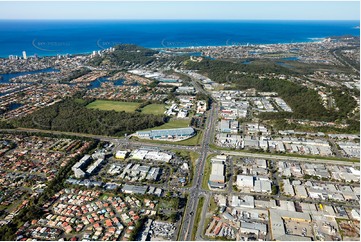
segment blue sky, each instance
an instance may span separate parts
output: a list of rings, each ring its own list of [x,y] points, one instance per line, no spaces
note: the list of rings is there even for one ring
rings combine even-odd
[[[176,1],[168,2],[163,1],[153,2],[148,1],[144,2],[137,1],[129,2],[124,1],[118,2],[48,2],[38,2],[26,1],[28,2],[0,1],[0,19],[224,19],[275,20],[360,20],[360,5],[359,1],[305,1],[301,2],[293,1],[264,1],[216,2],[174,2]]]

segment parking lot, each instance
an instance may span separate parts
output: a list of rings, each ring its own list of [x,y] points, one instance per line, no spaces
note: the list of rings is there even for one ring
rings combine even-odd
[[[287,219],[285,219],[284,222],[286,229],[286,233],[294,235],[302,236],[307,237],[312,237],[313,233],[312,232],[312,227],[308,224],[310,223],[302,222],[297,222],[293,220]]]

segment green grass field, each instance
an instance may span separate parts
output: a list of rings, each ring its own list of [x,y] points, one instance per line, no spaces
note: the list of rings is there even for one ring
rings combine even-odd
[[[95,101],[90,103],[85,107],[92,109],[106,110],[108,111],[113,110],[119,112],[123,111],[128,112],[134,112],[140,105],[140,103],[132,102],[111,101],[109,101],[111,100],[97,100]]]
[[[204,197],[201,197],[199,200],[197,208],[195,215],[194,226],[192,232],[191,238],[194,242],[196,235],[196,233],[198,229],[199,223],[201,218],[201,214],[204,202]]]
[[[190,121],[190,119],[179,119],[171,118],[170,121],[160,126],[152,128],[146,129],[147,130],[152,130],[157,129],[155,130],[162,129],[167,129],[180,128],[184,128],[189,127]]]
[[[197,131],[197,134],[193,137],[182,141],[174,142],[174,144],[183,145],[195,146],[199,144],[202,140],[203,135],[202,131]]]
[[[84,104],[86,101],[84,99],[76,98],[74,101],[75,103]]]
[[[141,109],[141,112],[145,114],[146,114],[163,115],[165,111],[165,105],[163,104],[150,104]]]
[[[178,208],[179,202],[178,198],[169,198],[171,199],[164,200],[160,200],[158,206],[158,210],[164,210],[162,209],[169,210],[175,210],[175,212]]]
[[[218,205],[217,205],[213,196],[210,198],[210,203],[208,207],[208,212],[212,213],[216,213],[218,209]]]
[[[211,155],[209,156],[208,156],[205,162],[206,162],[204,170],[204,174],[202,184],[202,188],[206,190],[210,190],[208,186],[208,183],[211,171],[211,159],[216,155]]]

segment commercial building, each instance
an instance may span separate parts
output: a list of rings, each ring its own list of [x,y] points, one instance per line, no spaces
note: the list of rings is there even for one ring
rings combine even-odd
[[[220,123],[220,131],[226,133],[238,133],[239,125],[238,121],[234,120],[228,120],[222,119]]]
[[[159,161],[168,162],[172,159],[173,156],[170,154],[163,152],[154,150],[142,149],[135,149],[131,154],[131,159],[143,160],[143,159]]]
[[[222,215],[224,219],[232,221],[235,221],[235,219],[230,213],[226,212],[225,211]]]
[[[124,193],[133,194],[140,194],[144,195],[148,189],[148,186],[138,186],[125,184],[122,189],[122,190]]]
[[[91,160],[91,156],[89,155],[84,155],[82,159],[81,159],[75,164],[74,164],[72,168],[73,170],[77,168],[83,169],[84,168],[88,165]]]
[[[215,158],[211,159],[211,173],[210,175],[208,184],[211,189],[223,189],[225,186],[225,166],[224,162],[226,161],[226,156],[216,156]]]
[[[85,177],[86,173],[82,170],[78,168],[74,168],[76,169],[73,169],[74,175],[76,178],[81,178]]]
[[[186,110],[182,109],[178,112],[177,117],[178,118],[186,118],[188,115],[188,111]]]
[[[310,215],[306,213],[294,212],[276,209],[271,209],[269,210],[270,220],[270,226],[271,238],[272,240],[283,241],[311,241],[311,238],[308,237],[288,234],[287,235],[285,227],[284,222],[285,219],[290,220],[297,222],[301,222],[310,223],[311,219]]]
[[[184,86],[182,87],[178,87],[176,90],[177,93],[185,93],[194,94],[195,92],[195,88],[191,86]]]
[[[243,139],[241,135],[225,133],[218,133],[216,137],[217,141],[224,147],[230,147],[235,148],[237,149],[242,147],[243,145]]]
[[[291,184],[289,179],[283,179],[283,191],[285,195],[293,197],[294,195],[295,197],[295,194],[293,186]]]
[[[154,151],[150,151],[146,154],[145,159],[160,161],[167,162],[169,162],[172,158],[173,156],[170,154],[165,153],[165,152]]]
[[[271,188],[271,182],[268,180],[256,180],[254,183],[254,188],[253,188],[255,192],[264,193],[271,193],[272,189]]]
[[[337,141],[338,147],[339,145],[346,157],[352,157],[359,158],[360,156],[360,145],[358,143],[348,142],[338,142]]]
[[[131,157],[132,159],[143,160],[148,153],[148,150],[138,149],[136,150],[135,150],[131,153]]]
[[[271,193],[272,191],[272,182],[267,178],[263,178],[251,176],[241,175],[237,175],[237,179],[236,184],[237,182],[237,187],[243,190],[246,190],[259,193]]]
[[[95,172],[96,172],[99,167],[101,166],[104,161],[104,159],[97,159],[95,162],[88,167],[86,172],[90,175],[91,175]]]
[[[241,198],[237,196],[232,196],[231,206],[233,207],[248,208],[253,208],[255,207],[255,203],[254,198],[253,196],[249,196],[247,195]]]
[[[257,223],[241,222],[240,232],[242,233],[249,234],[254,234],[258,235],[260,232],[262,235],[266,235],[267,231],[267,227],[266,225],[261,223]]]
[[[305,186],[301,185],[295,185],[294,188],[296,195],[296,197],[301,198],[307,198],[309,197],[306,189]]]
[[[203,101],[201,100],[197,102],[197,109],[196,113],[199,114],[203,114],[207,109],[207,105],[206,101]]]
[[[254,178],[253,176],[237,175],[237,186],[241,188],[246,188],[253,189],[254,183]]]
[[[149,172],[148,171],[147,179],[150,180],[157,180],[160,172],[160,168],[156,167],[158,168],[153,168],[155,167],[151,168]]]
[[[125,159],[129,153],[128,151],[117,151],[115,155],[115,158],[120,159]]]
[[[180,140],[189,138],[195,135],[195,130],[190,127],[186,127],[188,128],[168,129],[161,130],[141,131],[137,131],[136,134],[139,138],[152,139],[167,139]]]
[[[358,209],[352,209],[351,214],[352,218],[356,220],[360,221],[360,210]]]
[[[77,178],[83,178],[86,174],[83,170],[88,166],[91,160],[91,156],[89,155],[85,155],[84,157],[75,164],[73,165],[72,170],[74,172],[74,176]]]

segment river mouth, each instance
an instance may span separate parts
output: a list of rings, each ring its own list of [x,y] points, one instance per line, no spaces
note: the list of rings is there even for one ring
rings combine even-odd
[[[5,74],[0,74],[0,84],[5,83],[11,83],[10,80],[11,79],[13,78],[22,76],[32,74],[44,73],[55,72],[60,72],[60,70],[52,68],[45,68],[47,69],[43,69],[34,71],[20,72]]]

